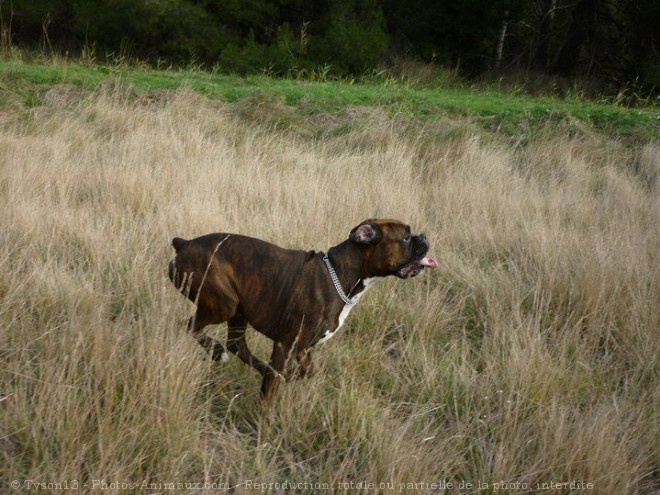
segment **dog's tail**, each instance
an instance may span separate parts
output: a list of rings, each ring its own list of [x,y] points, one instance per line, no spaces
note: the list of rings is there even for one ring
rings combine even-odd
[[[177,237],[174,237],[172,241],[172,245],[177,253],[190,241]]]
[[[177,268],[176,255],[169,263],[168,270],[168,274],[170,279],[175,285],[178,289],[182,289],[183,280],[182,275]],[[175,236],[171,243],[175,250],[178,255],[179,251],[189,242],[186,240]]]

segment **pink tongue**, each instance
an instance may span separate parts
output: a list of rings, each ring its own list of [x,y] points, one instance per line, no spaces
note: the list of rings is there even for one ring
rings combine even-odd
[[[425,257],[419,261],[419,264],[425,267],[434,268],[438,268],[439,265],[435,259],[427,257]]]

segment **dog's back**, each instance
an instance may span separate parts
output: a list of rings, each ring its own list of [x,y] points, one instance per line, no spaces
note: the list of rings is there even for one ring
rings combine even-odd
[[[169,265],[169,277],[176,287],[191,300],[203,308],[213,308],[218,305],[218,301],[230,300],[240,304],[245,315],[256,328],[263,328],[265,324],[260,325],[261,319],[274,323],[274,313],[285,309],[287,300],[298,284],[298,278],[303,272],[303,265],[314,257],[314,251],[289,250],[259,239],[236,234],[217,233],[203,236],[190,240],[181,239],[177,237],[172,240],[176,255]],[[200,287],[204,288],[199,295]]]

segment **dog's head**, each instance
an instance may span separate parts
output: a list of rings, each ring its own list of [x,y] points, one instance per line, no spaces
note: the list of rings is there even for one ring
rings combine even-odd
[[[394,275],[403,279],[414,277],[422,273],[425,268],[438,268],[437,261],[426,256],[430,246],[425,234],[412,234],[409,226],[399,221],[387,219],[367,219],[350,231],[349,239],[354,243],[360,246],[363,252],[363,269],[369,272],[368,276],[383,276]]]

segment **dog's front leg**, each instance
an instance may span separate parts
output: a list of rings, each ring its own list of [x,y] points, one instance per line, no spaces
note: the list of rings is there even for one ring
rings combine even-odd
[[[287,380],[292,379],[290,380],[303,379],[313,375],[314,369],[312,358],[312,352],[311,348],[307,348],[296,352],[296,360],[298,364],[297,368],[292,372],[287,375]]]

